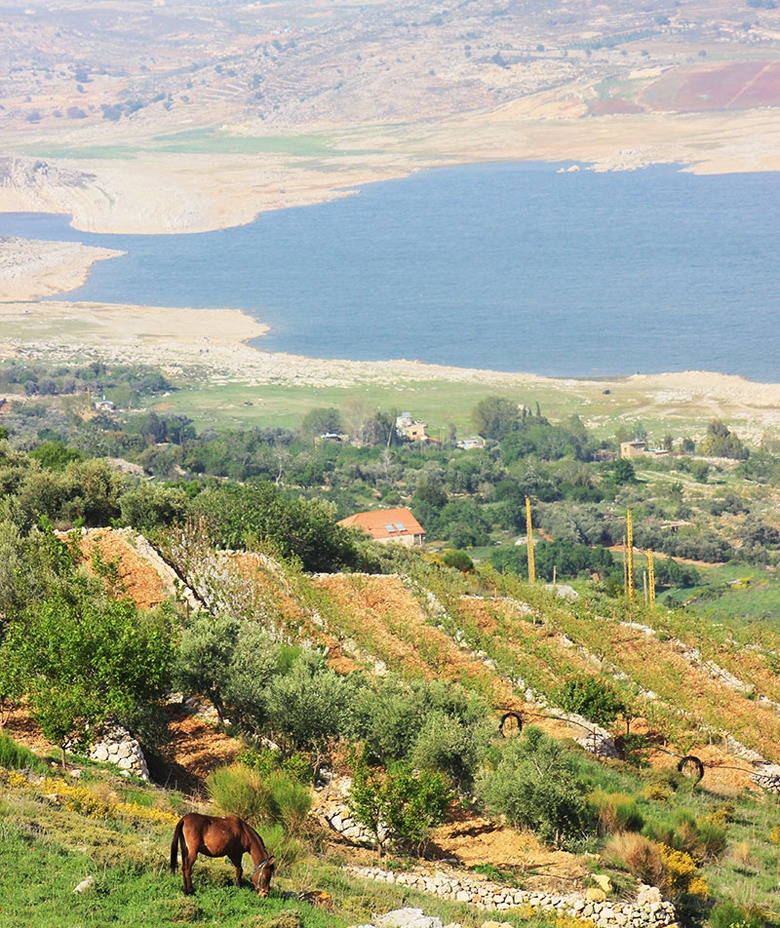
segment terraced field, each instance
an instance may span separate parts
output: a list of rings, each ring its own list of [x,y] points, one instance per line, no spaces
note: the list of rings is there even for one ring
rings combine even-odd
[[[496,575],[478,581],[441,569],[422,569],[418,576],[350,574],[310,575],[282,566],[262,554],[201,552],[175,571],[194,587],[191,593],[170,582],[175,573],[143,539],[107,529],[88,535],[81,549],[94,565],[96,548],[111,565],[126,592],[141,605],[149,605],[169,595],[195,602],[213,597],[218,586],[226,603],[289,637],[325,648],[331,665],[343,672],[383,673],[390,669],[411,677],[439,678],[458,683],[483,697],[498,713],[511,710],[559,737],[586,738],[597,726],[557,710],[556,699],[562,683],[576,673],[612,679],[634,706],[631,730],[649,736],[651,762],[659,766],[673,766],[682,755],[694,753],[706,762],[708,787],[733,791],[749,786],[753,752],[774,763],[780,763],[780,688],[774,676],[772,640],[750,647],[704,622],[664,611],[637,610],[633,621],[607,600],[591,605]],[[619,721],[614,734],[623,734],[625,722]]]

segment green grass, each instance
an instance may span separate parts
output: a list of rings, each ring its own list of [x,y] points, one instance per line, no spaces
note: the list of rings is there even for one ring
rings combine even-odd
[[[224,136],[209,128],[199,128],[168,135],[158,136],[147,142],[140,142],[136,145],[52,146],[20,146],[20,153],[42,158],[91,160],[95,159],[128,160],[145,153],[175,153],[231,155],[275,154],[318,159],[326,159],[336,156],[360,156],[377,153],[375,149],[355,149],[342,147],[337,137],[327,134],[263,136]]]
[[[89,147],[41,146],[23,146],[18,149],[19,153],[34,157],[52,159],[109,160],[130,160],[145,149],[141,147],[124,145],[98,145]]]
[[[415,381],[386,384],[365,383],[346,386],[300,387],[281,384],[264,384],[255,386],[239,383],[218,384],[203,382],[183,381],[178,384],[179,389],[164,399],[164,409],[190,416],[198,426],[297,427],[305,414],[314,408],[331,406],[345,410],[358,399],[372,409],[410,411],[414,417],[429,422],[429,434],[436,438],[446,439],[451,425],[455,425],[459,438],[476,434],[470,415],[478,402],[488,396],[502,395],[533,409],[538,401],[543,414],[554,420],[564,419],[575,413],[584,413],[581,395],[552,383],[534,383],[508,390],[491,384],[476,384],[467,382]],[[616,420],[596,424],[593,432],[599,436],[614,436]]]
[[[46,765],[31,751],[15,742],[5,734],[0,733],[0,767],[16,770],[29,770],[41,773],[46,771]]]
[[[143,817],[134,822],[99,813],[89,817],[72,810],[66,801],[56,801],[33,785],[19,785],[18,778],[10,784],[0,777],[0,928],[77,928],[113,926],[160,928],[175,924],[244,928],[335,928],[370,922],[374,914],[414,904],[447,923],[458,922],[466,928],[478,928],[485,914],[468,906],[424,895],[409,889],[351,877],[345,870],[345,859],[310,850],[279,870],[267,900],[260,899],[249,887],[246,875],[241,890],[233,885],[234,869],[228,862],[199,857],[193,871],[194,897],[183,896],[181,873],[171,874],[168,863],[173,825],[161,824]],[[117,794],[143,807],[165,803],[177,809],[183,800],[179,794],[138,784],[123,789],[123,779],[106,766],[90,765],[89,787],[97,795]],[[295,898],[298,892],[321,890],[332,896],[333,912]],[[512,926],[545,925],[543,920],[529,920],[508,913]],[[88,891],[75,895],[73,889],[88,876],[95,881]],[[278,853],[273,830],[263,829],[271,853]],[[82,790],[85,777],[67,781]]]
[[[288,155],[299,157],[314,157],[319,158],[347,154],[356,156],[376,153],[372,150],[356,150],[340,148],[337,137],[327,134],[319,134],[264,136],[224,136],[207,129],[197,129],[159,137],[154,140],[160,146],[154,150],[169,152],[178,152],[212,154],[253,154],[268,153]]]
[[[715,623],[722,623],[734,629],[752,627],[758,624],[775,632],[780,631],[780,578],[774,573],[769,573],[763,568],[729,564],[701,570],[705,583],[691,589],[675,591],[674,595],[663,597],[665,603],[671,605],[686,602],[687,608]]]

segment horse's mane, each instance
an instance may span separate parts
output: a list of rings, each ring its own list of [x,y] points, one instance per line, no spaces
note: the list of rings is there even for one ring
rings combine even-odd
[[[241,820],[245,832],[249,839],[249,844],[256,843],[259,847],[266,855],[266,857],[270,857],[270,856],[261,837],[256,831],[248,822]]]

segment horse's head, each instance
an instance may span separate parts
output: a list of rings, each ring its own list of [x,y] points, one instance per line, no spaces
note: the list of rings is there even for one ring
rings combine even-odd
[[[268,857],[259,864],[255,869],[252,875],[252,881],[259,896],[268,897],[270,885],[272,879],[275,867],[275,861],[274,857]]]

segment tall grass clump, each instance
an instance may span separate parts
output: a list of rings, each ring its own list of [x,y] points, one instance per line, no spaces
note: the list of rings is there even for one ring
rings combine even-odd
[[[238,764],[214,770],[207,778],[206,787],[211,801],[221,813],[235,815],[250,822],[261,822],[266,820],[267,792],[264,788],[263,780],[259,772]]]
[[[710,912],[708,922],[709,928],[766,928],[767,923],[765,919],[758,914],[747,911],[730,901],[725,901],[714,906]]]
[[[625,869],[633,876],[645,884],[661,887],[665,877],[665,866],[659,845],[636,832],[620,832],[609,838],[604,851],[604,857],[615,866]]]
[[[308,788],[288,772],[278,769],[266,774],[241,764],[235,764],[215,771],[207,778],[206,785],[211,800],[221,813],[239,815],[261,830],[263,839],[270,852],[276,857],[278,868],[288,871],[305,853],[304,839],[309,833],[307,826],[308,813],[311,807],[311,796]]]
[[[206,786],[212,801],[223,813],[234,814],[258,825],[280,825],[287,834],[294,834],[303,830],[311,805],[311,797],[308,788],[286,771],[276,770],[265,775],[242,764],[235,764],[215,771],[207,777]]]
[[[16,743],[7,734],[0,734],[0,767],[15,770],[29,770],[41,773],[46,771],[46,765],[31,751],[25,747]]]
[[[597,790],[588,797],[598,812],[598,827],[601,835],[610,835],[622,832],[640,832],[644,826],[645,820],[634,798],[622,793],[611,793],[601,790]]]

